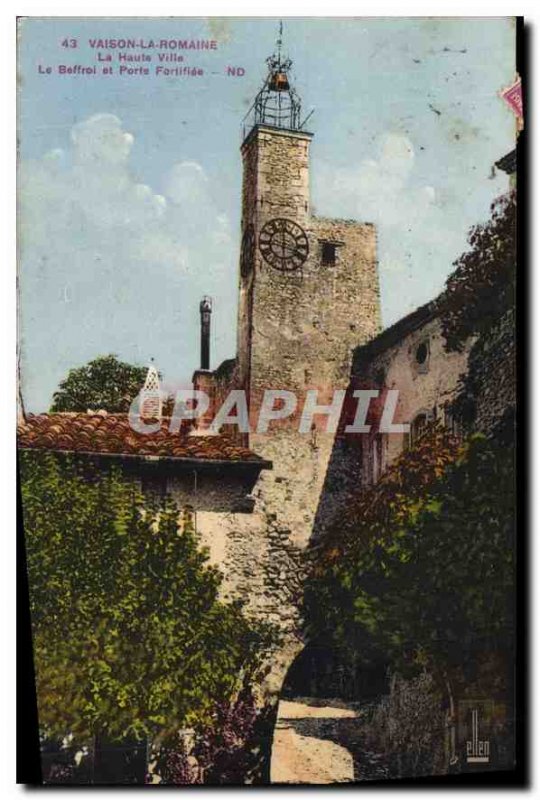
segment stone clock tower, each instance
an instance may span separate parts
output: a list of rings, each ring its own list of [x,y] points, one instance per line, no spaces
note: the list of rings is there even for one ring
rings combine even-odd
[[[256,412],[265,389],[287,389],[296,392],[300,400],[307,389],[319,389],[320,402],[331,396],[333,390],[347,387],[353,349],[377,334],[380,328],[379,291],[376,249],[376,231],[372,224],[316,217],[310,211],[309,172],[310,146],[313,135],[303,130],[299,98],[291,84],[291,61],[281,56],[281,43],[278,39],[277,53],[267,60],[269,72],[251,110],[251,125],[241,147],[243,161],[242,230],[239,288],[238,353],[238,380],[249,394],[252,411]]]
[[[376,336],[380,329],[379,290],[375,229],[373,224],[319,217],[311,213],[309,183],[311,133],[304,130],[299,99],[291,83],[291,60],[282,57],[279,39],[276,53],[268,59],[268,75],[253,104],[242,147],[243,173],[237,357],[222,363],[214,372],[203,368],[194,374],[194,388],[210,388],[216,410],[232,388],[246,390],[250,414],[250,432],[240,434],[252,450],[272,463],[272,469],[263,470],[251,491],[249,513],[198,512],[198,530],[226,577],[225,590],[245,601],[254,613],[280,627],[286,636],[273,658],[266,687],[279,692],[286,670],[303,644],[300,608],[306,548],[322,534],[334,513],[347,502],[347,483],[360,481],[362,461],[355,453],[343,459],[343,448],[354,447],[326,427],[328,417],[316,409],[304,432],[299,432],[299,420],[308,391],[319,407],[329,406],[335,391],[349,388],[353,350]],[[298,404],[293,415],[270,422],[267,432],[257,428],[261,400],[266,389],[293,392]]]

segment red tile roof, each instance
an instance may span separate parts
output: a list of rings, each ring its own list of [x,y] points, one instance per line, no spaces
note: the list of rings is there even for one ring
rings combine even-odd
[[[170,433],[169,428],[170,419],[162,418],[160,431],[152,434],[137,433],[130,425],[127,415],[119,414],[67,412],[49,414],[27,415],[25,422],[18,426],[18,446],[23,449],[37,449],[103,455],[151,457],[207,462],[224,462],[249,463],[262,468],[271,466],[271,464],[238,443],[229,435],[224,434],[203,436],[189,435],[190,427],[185,426],[177,433]]]

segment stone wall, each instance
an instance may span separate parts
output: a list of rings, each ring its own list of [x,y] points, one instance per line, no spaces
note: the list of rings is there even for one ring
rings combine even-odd
[[[309,147],[312,135],[306,132],[272,128],[262,125],[256,125],[246,137],[241,149],[244,164],[242,217],[244,225],[248,222],[260,223],[260,218],[285,217],[295,219],[300,225],[307,219],[309,212]]]
[[[375,479],[409,441],[402,433],[356,438],[325,432],[327,417],[318,415],[308,433],[298,433],[299,416],[308,390],[317,390],[319,404],[330,402],[336,389],[353,389],[359,379],[382,390],[399,389],[399,401],[394,421],[411,423],[420,412],[445,420],[445,408],[457,391],[460,377],[467,367],[468,352],[447,355],[434,307],[430,304],[381,334],[376,230],[372,224],[312,216],[310,208],[309,183],[310,134],[255,126],[242,145],[243,168],[242,234],[252,233],[252,246],[245,251],[239,278],[238,358],[214,378],[215,399],[223,397],[232,385],[248,390],[252,430],[249,436],[249,447],[273,464],[273,471],[263,471],[251,493],[252,513],[216,509],[209,490],[207,507],[197,511],[197,525],[203,542],[224,574],[226,596],[242,598],[254,613],[277,624],[285,638],[282,652],[273,662],[271,685],[278,689],[290,660],[302,646],[302,622],[298,613],[306,552],[341,511],[352,488]],[[299,268],[283,273],[264,261],[258,246],[259,234],[266,222],[279,216],[291,219],[306,232],[310,254]],[[298,402],[296,414],[286,420],[272,423],[267,433],[255,431],[262,396],[267,389],[294,391]],[[325,244],[332,244],[334,258],[323,258]]]
[[[273,469],[262,471],[251,489],[237,477],[232,479],[225,468],[220,475],[170,476],[167,481],[167,489],[180,506],[190,505],[194,508],[197,531],[202,546],[208,548],[211,562],[219,568],[223,576],[223,598],[239,599],[245,603],[247,611],[276,626],[282,638],[279,648],[269,658],[270,671],[263,689],[271,696],[277,696],[289,666],[304,644],[300,609],[303,582],[308,566],[305,549],[311,537],[318,503],[325,482],[325,465],[331,455],[334,437],[329,435],[318,441],[303,435],[296,444],[286,431],[267,438],[266,457],[276,456]]]
[[[353,435],[344,432],[345,425],[351,423],[354,412],[346,410],[327,459],[310,543],[316,545],[350,501],[350,496],[358,493],[358,488],[375,482],[390,464],[410,443],[411,433],[379,433],[383,408],[388,396],[388,390],[398,390],[398,401],[392,422],[396,424],[412,424],[422,413],[449,426],[454,424],[446,408],[460,390],[460,377],[467,369],[469,346],[462,353],[448,354],[445,350],[440,324],[433,304],[428,304],[400,321],[354,353],[348,396],[357,388],[379,390],[379,398],[370,400],[370,411],[366,421],[371,427],[371,432]],[[426,356],[422,363],[418,363],[417,352],[421,345]]]
[[[479,340],[472,350],[469,365],[475,386],[476,408],[475,428],[488,435],[493,432],[504,413],[516,407],[516,353],[515,310],[511,308],[490,331]]]
[[[380,331],[380,306],[376,230],[372,224],[348,220],[327,219],[311,215],[309,187],[309,148],[312,134],[256,126],[247,137],[242,147],[244,170],[242,217],[242,231],[253,225],[255,241],[250,267],[241,273],[238,336],[238,381],[249,393],[252,432],[248,440],[251,448],[274,463],[274,472],[261,477],[257,487],[256,508],[264,507],[291,544],[301,550],[310,543],[329,462],[334,446],[334,433],[325,433],[327,418],[323,415],[314,416],[313,429],[306,433],[298,433],[300,415],[308,390],[317,390],[319,405],[331,402],[334,391],[348,387],[353,350],[371,339]],[[308,257],[300,267],[289,272],[278,271],[264,260],[257,245],[260,232],[266,222],[277,217],[285,217],[294,221],[306,234],[309,246]],[[266,389],[294,391],[298,403],[296,413],[286,420],[271,423],[268,433],[255,432],[261,402]],[[334,263],[323,263],[323,242],[335,245]]]
[[[251,335],[250,392],[254,406],[258,405],[265,389],[288,389],[296,392],[302,398],[307,389],[318,389],[322,398],[330,399],[334,389],[347,387],[353,350],[360,344],[372,338],[378,333],[380,324],[375,231],[371,225],[336,223],[332,225],[312,220],[307,231],[311,253],[303,267],[291,274],[278,272],[268,265],[261,267],[254,288]],[[335,266],[321,265],[321,238],[330,236],[330,231],[346,243],[339,251]]]
[[[266,388],[289,389],[303,393],[310,388],[319,388],[328,395],[332,390],[347,384],[353,348],[378,334],[380,327],[379,289],[375,227],[354,221],[324,219],[311,216],[309,189],[309,146],[312,134],[272,129],[258,125],[249,135],[243,145],[244,172],[242,218],[242,232],[253,225],[254,243],[250,266],[241,273],[238,334],[239,381],[249,391],[252,407],[256,409]],[[304,229],[309,245],[309,255],[301,267],[289,272],[280,272],[264,261],[258,247],[259,234],[265,223],[277,217],[286,217]],[[334,265],[324,265],[321,258],[323,241],[335,242],[337,256]]]
[[[328,465],[335,447],[335,434],[325,433],[326,417],[315,416],[312,431],[298,433],[299,416],[307,390],[318,389],[318,403],[330,403],[334,390],[347,388],[354,348],[374,337],[380,331],[380,307],[375,226],[348,220],[334,220],[311,216],[309,190],[309,149],[311,134],[256,126],[243,143],[242,237],[251,230],[254,240],[249,263],[243,263],[239,276],[238,357],[213,374],[213,393],[216,407],[230,388],[244,387],[248,392],[252,427],[248,446],[275,465],[273,470],[262,472],[252,492],[252,513],[220,512],[209,493],[207,508],[197,511],[197,525],[202,541],[224,574],[224,595],[243,599],[251,611],[277,625],[285,637],[279,652],[272,657],[272,669],[268,681],[269,691],[277,692],[290,664],[303,645],[299,608],[306,547],[311,542]],[[298,270],[286,273],[277,271],[264,261],[257,245],[260,232],[266,221],[278,217],[290,218],[304,229],[309,242],[309,256]],[[296,392],[299,410],[290,420],[272,424],[267,434],[255,432],[260,403],[265,389],[282,389]],[[323,264],[322,242],[335,243],[335,263]],[[184,498],[177,488],[173,491],[179,501]]]
[[[460,378],[467,370],[471,342],[459,353],[446,353],[440,322],[433,305],[429,304],[396,324],[395,330],[389,329],[364,349],[360,348],[355,355],[353,376],[358,379],[365,379],[370,385],[383,391],[390,389],[400,392],[393,422],[397,424],[409,423],[413,425],[418,416],[424,414],[431,420],[437,420],[446,425],[452,424],[448,408],[460,389]],[[401,433],[380,434],[378,445],[381,456],[378,465],[379,473],[397,457],[410,440],[410,435]],[[379,476],[374,473],[373,452],[364,452],[363,481],[369,484]]]

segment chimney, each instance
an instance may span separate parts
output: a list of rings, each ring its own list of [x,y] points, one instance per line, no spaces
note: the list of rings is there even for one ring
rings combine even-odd
[[[142,419],[161,419],[162,413],[162,402],[160,384],[158,371],[152,363],[148,370],[145,382],[139,396],[139,401],[140,415]]]
[[[200,370],[210,370],[210,328],[212,308],[212,301],[210,297],[204,296],[200,302],[201,338],[201,357]]]
[[[210,399],[208,410],[197,420],[196,428],[191,431],[192,435],[207,435],[213,418],[215,396],[214,375],[210,368],[210,330],[212,307],[212,299],[205,295],[200,302],[199,308],[200,314],[200,368],[193,373],[193,387],[195,391],[204,391]]]

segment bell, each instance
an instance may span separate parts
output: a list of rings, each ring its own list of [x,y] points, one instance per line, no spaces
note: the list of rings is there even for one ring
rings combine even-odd
[[[288,79],[286,73],[282,72],[277,72],[273,74],[269,84],[269,90],[280,92],[289,90],[289,84]]]

